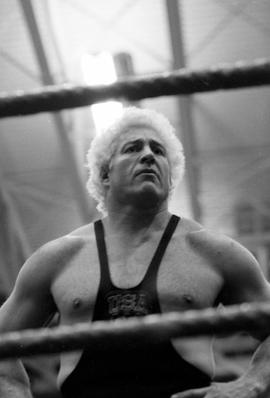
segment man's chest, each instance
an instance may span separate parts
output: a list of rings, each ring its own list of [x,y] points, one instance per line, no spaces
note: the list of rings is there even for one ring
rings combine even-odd
[[[108,273],[106,277],[109,277],[111,285],[124,291],[134,288],[143,282],[146,276],[156,288],[159,302],[162,312],[177,311],[212,306],[221,288],[222,281],[213,266],[197,254],[189,250],[183,245],[177,245],[172,242],[161,261],[156,267],[152,265],[152,272],[148,272],[154,254],[152,248],[145,246],[124,258],[118,253],[112,253],[108,257]],[[103,277],[100,271],[100,263],[96,248],[89,248],[80,253],[59,275],[53,284],[52,291],[55,301],[64,322],[70,322],[74,320],[81,321],[92,319],[93,312],[101,281]]]

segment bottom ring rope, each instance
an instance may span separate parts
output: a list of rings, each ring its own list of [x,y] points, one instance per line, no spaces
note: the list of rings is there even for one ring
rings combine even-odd
[[[47,354],[71,351],[89,347],[94,351],[127,349],[150,341],[158,343],[175,338],[225,334],[243,331],[261,331],[265,334],[270,333],[270,303],[261,304],[245,304],[226,307],[219,309],[192,310],[180,313],[176,312],[161,314],[155,314],[137,318],[120,319],[113,321],[98,321],[91,323],[79,323],[75,325],[61,326],[52,328],[32,329],[16,332],[0,334],[0,359],[22,357],[39,354]]]

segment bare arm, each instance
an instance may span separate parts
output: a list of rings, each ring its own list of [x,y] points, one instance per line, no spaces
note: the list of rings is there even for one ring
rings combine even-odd
[[[252,254],[245,247],[230,239],[225,239],[223,251],[218,259],[221,272],[224,280],[224,284],[221,296],[221,300],[225,305],[238,304],[245,302],[262,302],[270,300],[270,286],[263,273],[259,264]]]
[[[223,277],[224,283],[220,298],[224,305],[239,304],[245,302],[263,302],[270,301],[270,286],[263,274],[257,262],[250,252],[237,243],[229,239],[219,239],[215,237],[213,246],[207,246],[207,252],[214,252],[214,259]],[[186,391],[174,396],[178,398],[270,398],[270,336],[266,336],[257,332],[254,337],[260,337],[263,341],[255,353],[247,369],[241,377],[231,382],[223,383],[213,383],[208,387],[200,389]]]
[[[248,251],[236,243],[231,242],[232,250],[229,257],[232,267],[228,267],[227,284],[228,291],[226,296],[229,303],[254,302],[270,302],[270,286],[263,274],[258,263]],[[263,330],[258,332],[252,333],[253,337],[260,339],[262,342],[256,351],[247,369],[238,382],[238,386],[243,385],[242,389],[247,391],[244,396],[260,398],[269,397],[270,391],[270,335],[267,336]]]
[[[50,275],[43,272],[46,261],[46,255],[39,253],[35,254],[26,262],[21,271],[16,282],[14,289],[7,301],[3,305],[0,310],[0,333],[28,328],[41,326],[50,314],[55,309],[50,293]],[[31,398],[31,392],[29,380],[25,370],[20,360],[8,360],[0,362],[0,398]]]
[[[4,398],[30,398],[32,397],[30,384],[28,376],[20,360],[14,360],[10,361],[6,360],[0,362],[0,396]]]

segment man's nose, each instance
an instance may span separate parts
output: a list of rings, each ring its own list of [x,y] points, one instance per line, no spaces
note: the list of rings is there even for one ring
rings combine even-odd
[[[150,151],[145,151],[145,152],[141,158],[141,162],[144,163],[149,164],[153,164],[155,159],[154,158],[152,151],[148,150]]]

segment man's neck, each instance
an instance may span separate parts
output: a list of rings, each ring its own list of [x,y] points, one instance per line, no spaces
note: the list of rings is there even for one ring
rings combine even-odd
[[[120,211],[109,209],[108,216],[105,221],[108,232],[113,234],[115,233],[123,235],[126,234],[129,236],[135,235],[151,229],[151,231],[163,229],[167,223],[170,216],[167,206],[160,208],[143,209],[139,209],[129,206],[131,207],[122,207]]]

